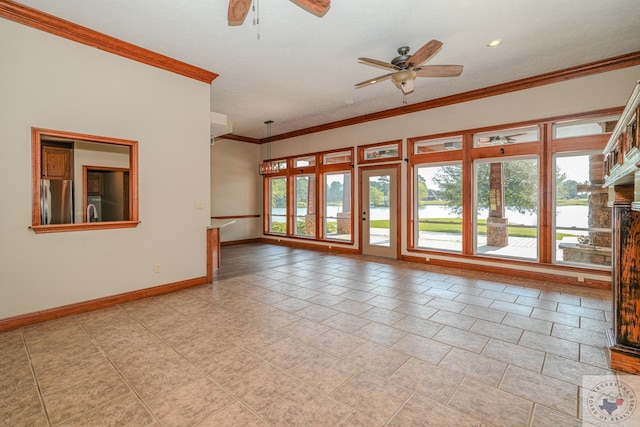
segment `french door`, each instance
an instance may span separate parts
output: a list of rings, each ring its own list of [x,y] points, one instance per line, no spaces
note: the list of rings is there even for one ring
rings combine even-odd
[[[383,168],[361,169],[360,192],[361,247],[363,255],[371,255],[398,259],[398,184],[399,166],[392,166]]]

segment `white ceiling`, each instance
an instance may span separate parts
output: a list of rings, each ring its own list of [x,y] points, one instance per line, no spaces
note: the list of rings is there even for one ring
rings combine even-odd
[[[460,64],[465,66],[462,76],[454,78],[418,78],[407,102],[411,104],[566,68],[640,50],[640,0],[333,0],[329,10],[322,18],[309,13],[290,0],[258,0],[259,25],[254,27],[252,11],[241,26],[227,26],[227,0],[17,0],[26,5],[218,74],[211,87],[211,110],[228,116],[233,124],[233,134],[254,138],[266,137],[265,120],[274,120],[272,135],[279,134],[402,106],[402,92],[389,80],[357,90],[353,84],[384,74],[384,70],[358,63],[357,57],[368,57],[388,62],[397,55],[396,48],[406,45],[414,52],[431,39],[441,40],[445,46],[428,64]],[[486,44],[497,37],[504,41],[499,47],[489,48]]]

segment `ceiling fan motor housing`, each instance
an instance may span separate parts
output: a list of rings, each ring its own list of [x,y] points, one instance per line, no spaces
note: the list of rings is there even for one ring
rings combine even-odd
[[[406,63],[409,59],[412,56],[408,54],[410,48],[406,46],[405,46],[398,48],[398,50],[399,56],[396,57],[391,60],[391,63],[395,66],[401,69],[405,69],[407,68]]]

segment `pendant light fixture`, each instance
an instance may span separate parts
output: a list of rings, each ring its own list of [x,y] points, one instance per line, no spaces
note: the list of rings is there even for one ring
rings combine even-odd
[[[270,139],[272,135],[271,125],[275,122],[272,120],[268,120],[264,122],[266,126],[267,130],[267,152],[266,159],[259,166],[259,171],[260,175],[267,175],[277,173],[279,170],[278,166],[278,162],[271,161],[271,143]]]

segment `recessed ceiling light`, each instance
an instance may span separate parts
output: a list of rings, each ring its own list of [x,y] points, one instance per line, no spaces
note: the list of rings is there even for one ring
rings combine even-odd
[[[346,101],[345,99],[344,104],[349,105],[355,104],[354,103],[354,101],[349,99],[347,100]]]
[[[488,47],[495,47],[501,44],[502,43],[502,39],[495,39],[488,43],[487,44]]]

